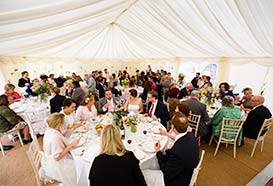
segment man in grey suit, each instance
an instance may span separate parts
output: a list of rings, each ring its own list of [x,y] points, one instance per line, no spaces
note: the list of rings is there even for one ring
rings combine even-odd
[[[99,107],[98,111],[100,114],[104,114],[111,111],[112,110],[117,106],[119,106],[119,103],[120,105],[122,100],[121,100],[117,97],[113,97],[113,95],[110,89],[106,89],[105,92],[105,97],[101,98],[99,101]]]
[[[199,99],[199,92],[195,90],[191,92],[191,98],[183,102],[189,105],[192,114],[201,115],[199,127],[198,134],[199,135],[202,137],[208,135],[209,133],[209,129],[210,119],[206,110],[206,105],[200,102]]]

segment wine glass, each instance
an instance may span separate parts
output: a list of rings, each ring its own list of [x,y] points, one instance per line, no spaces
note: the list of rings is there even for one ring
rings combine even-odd
[[[127,142],[129,145],[133,142],[132,141],[131,139],[128,139]]]
[[[146,135],[147,134],[147,130],[143,130],[143,134]]]

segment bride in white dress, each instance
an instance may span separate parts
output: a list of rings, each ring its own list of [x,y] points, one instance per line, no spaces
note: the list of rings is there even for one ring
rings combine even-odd
[[[124,106],[124,108],[130,112],[139,113],[143,113],[143,105],[141,99],[137,97],[137,91],[136,89],[133,89],[129,90],[129,92],[130,94]]]

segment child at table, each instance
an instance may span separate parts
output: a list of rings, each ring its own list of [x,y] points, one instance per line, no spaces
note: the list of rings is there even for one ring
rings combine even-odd
[[[76,173],[75,169],[74,162],[70,153],[70,150],[74,147],[79,143],[79,139],[74,140],[68,145],[64,137],[60,131],[64,124],[64,114],[59,113],[55,113],[47,117],[46,121],[49,127],[47,128],[45,132],[43,141],[44,155],[42,163],[42,168],[40,171],[42,177],[46,176],[47,177],[61,182],[65,186],[76,186]]]

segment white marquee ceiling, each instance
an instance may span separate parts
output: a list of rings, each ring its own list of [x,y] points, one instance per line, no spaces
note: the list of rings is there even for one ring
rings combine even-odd
[[[23,0],[0,0],[0,55],[9,56],[54,57],[111,58],[162,58],[185,57],[273,57],[273,0],[267,0],[107,0],[103,1],[95,0]]]

